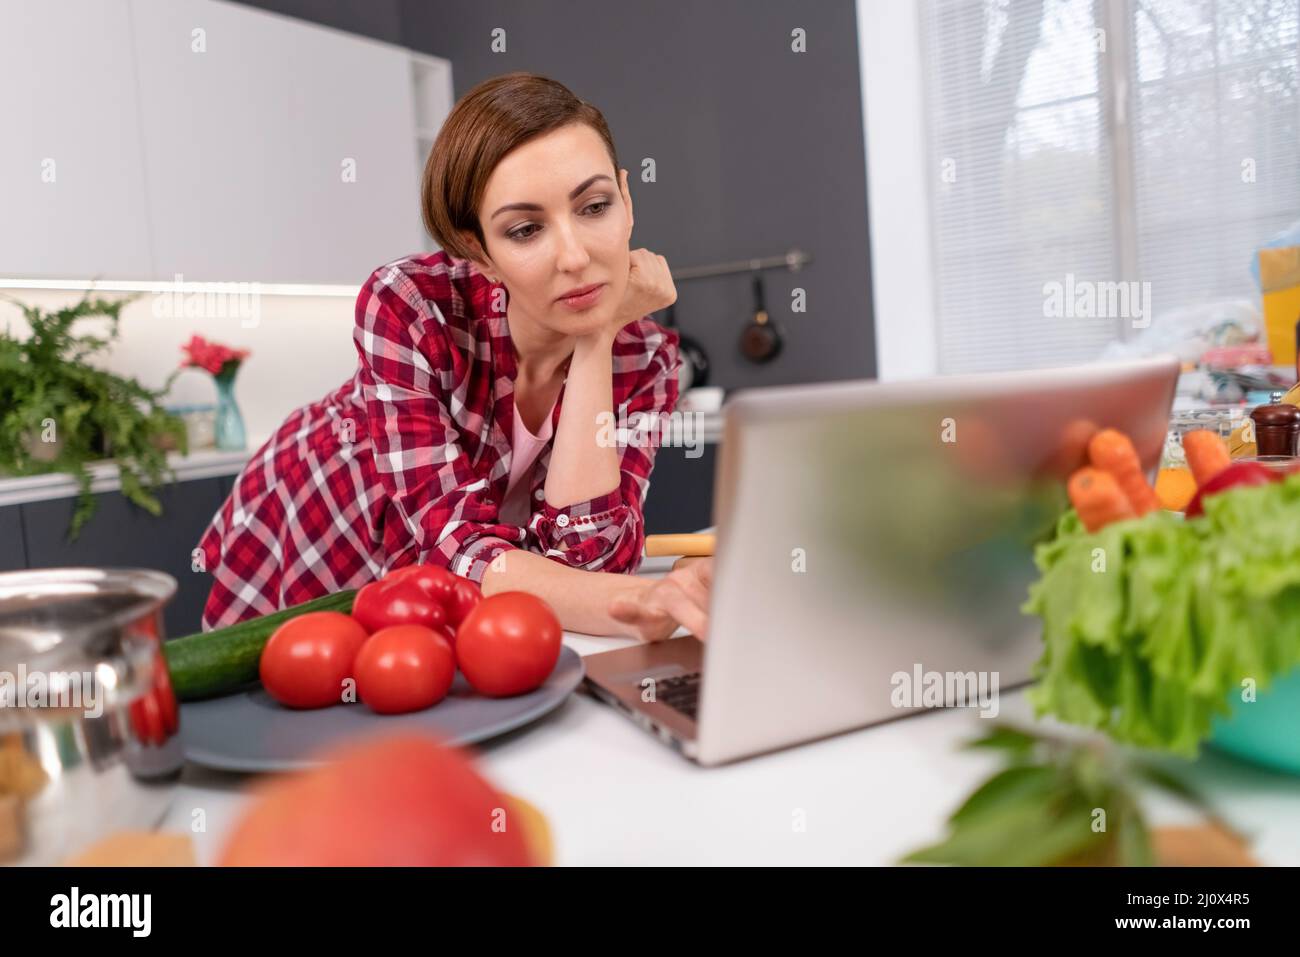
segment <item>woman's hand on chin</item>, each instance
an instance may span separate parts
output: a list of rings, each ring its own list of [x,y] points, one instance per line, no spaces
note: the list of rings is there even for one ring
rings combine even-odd
[[[681,625],[701,640],[707,639],[709,599],[712,582],[712,556],[679,563],[664,578],[640,580],[634,590],[611,601],[608,607],[609,616],[626,627],[626,633],[643,641],[656,641],[669,638]]]
[[[612,333],[616,334],[624,325],[665,308],[676,301],[677,293],[666,258],[643,248],[631,250],[628,280],[624,295],[612,321]]]

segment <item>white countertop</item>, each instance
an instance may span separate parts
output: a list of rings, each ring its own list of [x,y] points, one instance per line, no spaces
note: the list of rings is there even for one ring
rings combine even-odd
[[[172,453],[168,455],[168,464],[175,474],[176,481],[188,481],[218,476],[238,474],[254,451],[260,446],[261,442],[239,451],[199,450],[187,455]],[[45,473],[31,476],[13,476],[0,478],[0,506],[4,506],[76,496],[79,490],[74,478],[68,473]],[[97,493],[118,490],[120,486],[118,466],[113,460],[105,460],[88,466],[92,479],[91,491]]]
[[[975,712],[954,709],[925,713],[718,768],[700,769],[617,712],[581,692],[539,722],[480,747],[480,768],[496,787],[531,801],[549,819],[559,865],[810,864],[869,865],[894,863],[907,852],[942,838],[946,817],[997,764],[997,756],[960,751],[959,744],[986,730]],[[1209,752],[1183,772],[1235,827],[1254,838],[1253,853],[1264,864],[1300,865],[1300,778],[1275,774]],[[194,835],[200,863],[211,864],[248,799],[247,787],[257,776],[218,772],[188,765],[163,829],[189,832],[200,808],[207,829]],[[1188,823],[1196,815],[1168,799],[1153,795],[1145,802],[1155,823]],[[631,640],[566,633],[564,643],[582,655],[632,644]],[[1000,720],[1028,723],[1031,714],[1021,691],[1002,696]],[[662,575],[673,559],[646,559],[639,574]],[[806,824],[802,831],[792,826],[797,814]]]

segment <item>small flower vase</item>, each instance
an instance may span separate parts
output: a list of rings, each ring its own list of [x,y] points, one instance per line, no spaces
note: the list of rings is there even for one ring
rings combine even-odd
[[[214,377],[217,388],[217,406],[215,420],[215,444],[217,449],[225,451],[238,451],[246,448],[246,435],[244,422],[234,395],[234,372]]]

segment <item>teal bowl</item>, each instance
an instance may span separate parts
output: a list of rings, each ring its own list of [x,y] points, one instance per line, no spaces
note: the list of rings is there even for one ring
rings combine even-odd
[[[1239,690],[1230,696],[1231,716],[1214,719],[1209,744],[1215,748],[1251,762],[1278,770],[1300,775],[1300,669],[1296,669],[1275,682],[1252,703],[1241,702]]]

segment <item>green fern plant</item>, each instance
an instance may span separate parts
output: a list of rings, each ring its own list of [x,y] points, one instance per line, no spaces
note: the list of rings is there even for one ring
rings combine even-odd
[[[96,510],[88,464],[110,457],[116,462],[123,496],[152,515],[161,515],[162,507],[154,492],[166,479],[175,477],[167,465],[166,448],[188,449],[183,421],[165,411],[160,402],[173,381],[170,377],[161,390],[150,390],[135,380],[96,367],[88,361],[106,350],[119,336],[120,311],[136,296],[114,301],[85,295],[78,304],[51,312],[10,299],[21,309],[30,331],[26,338],[17,338],[7,327],[0,331],[0,471],[19,476],[61,471],[73,476],[80,490],[68,531],[68,539],[75,539]],[[88,319],[106,320],[104,334],[75,333],[74,325]]]

